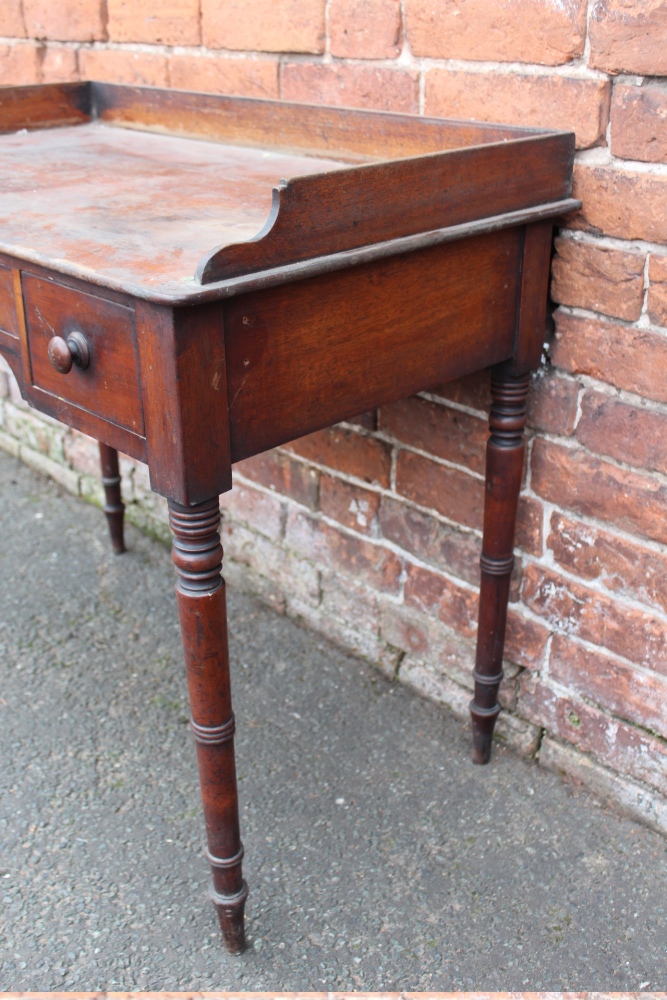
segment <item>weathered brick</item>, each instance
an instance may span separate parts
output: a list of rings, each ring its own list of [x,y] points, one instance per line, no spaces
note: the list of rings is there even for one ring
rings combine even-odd
[[[639,541],[630,541],[609,532],[567,517],[556,510],[552,515],[547,544],[557,562],[566,569],[584,579],[593,580],[624,597],[639,601],[663,611],[667,611],[667,551],[660,551],[644,546]]]
[[[531,564],[525,568],[522,583],[522,597],[525,604],[536,614],[548,621],[552,628],[609,650],[639,665],[667,675],[667,628],[663,619],[619,601],[615,598],[590,589],[542,566]]]
[[[46,46],[41,55],[41,80],[45,83],[68,82],[78,80],[78,66],[77,51],[71,48]]]
[[[611,151],[613,155],[630,159],[648,162],[667,162],[667,88],[662,84],[650,83],[642,87],[617,84],[614,88],[611,109]]]
[[[276,541],[281,540],[286,515],[285,504],[279,496],[269,495],[239,480],[235,470],[233,489],[220,498],[224,519],[232,519],[237,522],[241,522],[263,535]]]
[[[196,45],[200,43],[199,0],[141,0],[140,4],[133,0],[107,0],[108,18],[108,32],[111,40],[119,42],[139,42],[169,45]]]
[[[553,262],[551,296],[559,304],[588,309],[626,320],[637,320],[641,313],[643,300],[645,253],[628,253],[572,239],[557,238],[555,242],[556,254]]]
[[[415,453],[400,451],[397,456],[396,475],[396,492],[424,507],[431,508],[449,519],[466,526],[481,529],[483,520],[484,481],[457,469],[441,465]]]
[[[7,401],[4,405],[4,426],[6,431],[32,451],[41,453],[48,456],[52,460],[64,466],[65,459],[64,452],[64,442],[67,430],[64,426],[52,418],[36,413],[24,406],[19,407]]]
[[[440,385],[432,390],[432,394],[449,401],[463,405],[482,412],[487,415],[491,404],[490,385],[490,374],[487,369]]]
[[[288,446],[289,450],[309,460],[377,485],[388,487],[391,465],[391,452],[386,444],[371,437],[338,427],[332,427],[297,440]]]
[[[264,98],[275,98],[279,97],[278,74],[278,62],[270,59],[238,59],[204,55],[172,54],[169,58],[169,72],[170,86],[181,89]]]
[[[85,42],[105,39],[104,6],[103,0],[43,0],[23,0],[23,9],[28,36],[39,39],[80,41]]]
[[[667,242],[667,214],[664,209],[667,199],[667,175],[580,163],[575,165],[574,176],[573,197],[580,199],[583,204],[582,209],[570,218],[570,225],[596,233],[628,239],[639,239],[662,243]]]
[[[532,379],[528,396],[527,417],[527,426],[550,433],[569,436],[573,433],[576,421],[578,399],[581,386],[577,381],[559,377],[552,369]]]
[[[649,262],[648,314],[652,322],[667,328],[667,256],[660,256],[651,254]]]
[[[99,447],[96,441],[84,434],[75,430],[72,430],[64,436],[63,448],[65,461],[76,471],[99,479],[101,475]]]
[[[136,52],[124,50],[80,49],[79,54],[80,75],[82,79],[89,79],[134,85],[157,86],[165,86],[167,82],[167,57],[161,53],[143,52]]]
[[[323,64],[297,62],[284,64],[281,74],[281,96],[288,100],[409,113],[417,113],[419,105],[419,87],[418,74],[414,71],[357,64]]]
[[[520,666],[530,669],[539,669],[543,663],[548,640],[551,633],[550,629],[522,615],[516,606],[511,605],[508,609],[506,636],[504,654],[506,659]]]
[[[592,376],[615,386],[660,402],[667,402],[667,380],[663,377],[667,366],[667,338],[653,331],[576,316],[557,310],[555,314],[556,322],[556,339],[552,347],[552,360],[556,365],[573,373]]]
[[[479,585],[479,560],[481,553],[481,539],[478,535],[462,531],[386,495],[382,497],[379,514],[380,529],[384,537],[425,562],[444,570],[474,585]]]
[[[412,564],[408,564],[404,593],[406,605],[416,608],[423,612],[436,614],[445,624],[468,637],[475,637],[477,624],[478,596],[476,592],[457,584],[447,577],[428,569]]]
[[[4,0],[0,6],[0,36],[10,38],[25,37],[27,33],[23,15],[22,0]]]
[[[540,557],[543,552],[543,531],[544,509],[542,502],[532,497],[520,496],[518,505],[516,527],[516,545],[524,551]]]
[[[667,543],[667,487],[649,476],[642,476],[598,459],[579,449],[568,448],[546,440],[537,440],[533,447],[531,484],[534,491],[549,501],[583,515],[595,517],[633,533],[638,533],[661,543]]]
[[[325,32],[325,0],[202,0],[202,29],[204,45],[213,48],[256,51],[320,53],[324,52]]]
[[[38,47],[30,44],[18,44],[16,45],[0,45],[0,85],[10,85],[14,86],[32,84],[39,82],[40,76],[40,60]]]
[[[453,59],[514,61],[555,65],[570,61],[583,53],[586,28],[586,5],[584,0],[574,0],[570,3],[546,5],[538,0],[524,0],[519,4],[504,5],[501,12],[497,4],[482,0],[468,0],[466,4],[434,3],[429,0],[405,0],[405,30],[413,55]]]
[[[550,656],[549,675],[551,679],[624,719],[635,723],[662,735],[667,735],[667,678],[641,669],[628,664],[605,651],[596,651],[586,648],[569,638],[558,634],[553,637]]]
[[[582,398],[582,415],[577,430],[577,438],[592,451],[644,469],[667,473],[667,414],[623,402],[614,396],[590,390]]]
[[[316,510],[318,506],[319,478],[318,471],[293,459],[289,455],[273,450],[239,462],[235,467],[243,476],[291,498],[312,510]]]
[[[379,413],[379,426],[382,431],[402,442],[444,459],[467,467],[476,472],[484,473],[486,444],[488,437],[488,425],[486,421],[458,410],[436,404],[416,397],[412,397],[382,408]]]
[[[373,410],[352,418],[347,418],[346,423],[364,430],[371,432],[377,430],[377,410]]]
[[[315,606],[319,603],[319,571],[307,560],[287,551],[272,540],[236,523],[223,521],[223,543],[225,550],[225,575],[236,585],[259,594],[277,610],[284,611],[287,591],[304,604]],[[236,563],[245,567],[243,574],[234,573]]]
[[[399,55],[401,39],[401,19],[400,0],[330,0],[328,15],[329,48],[332,55],[338,57],[368,59],[392,59]]]
[[[577,148],[586,148],[603,142],[608,121],[611,85],[606,81],[557,76],[512,73],[455,71],[436,68],[425,73],[425,114],[444,117],[465,118],[490,122],[506,122],[520,125],[557,128],[575,131]]]
[[[320,483],[320,508],[322,513],[343,525],[363,534],[372,534],[376,523],[381,498],[380,494],[349,483],[341,479],[323,474]]]
[[[667,793],[667,746],[665,742],[611,716],[577,698],[553,688],[533,674],[525,673],[520,677],[519,702],[520,715],[545,728],[552,734],[574,745],[616,771],[646,782],[663,793]]]
[[[317,563],[363,580],[368,585],[385,592],[397,593],[399,589],[402,565],[397,556],[385,547],[346,533],[298,509],[291,509],[288,513],[285,538],[287,546]]]
[[[589,65],[612,73],[624,72],[658,76],[667,74],[667,19],[663,0],[595,0],[592,6],[589,21],[590,56]]]

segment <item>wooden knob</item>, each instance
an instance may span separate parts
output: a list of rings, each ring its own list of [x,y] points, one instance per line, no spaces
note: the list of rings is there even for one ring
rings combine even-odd
[[[53,337],[48,343],[48,356],[51,363],[58,372],[66,375],[71,369],[73,364],[82,369],[88,368],[90,360],[90,349],[85,337],[77,330],[68,335],[66,340],[58,336]]]

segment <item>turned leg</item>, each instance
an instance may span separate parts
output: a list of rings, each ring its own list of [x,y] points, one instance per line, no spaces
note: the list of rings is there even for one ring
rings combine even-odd
[[[526,418],[526,402],[530,373],[518,376],[509,374],[500,366],[493,370],[491,386],[490,435],[487,446],[483,541],[481,561],[481,580],[476,660],[474,672],[474,698],[471,704],[473,739],[473,763],[483,764],[489,762],[494,725],[499,714],[498,689],[503,676],[502,665],[509,591],[514,559],[513,553],[517,504],[521,484],[525,447],[523,432]]]
[[[112,545],[115,553],[120,554],[125,551],[123,525],[124,513],[124,505],[121,498],[121,479],[119,471],[118,452],[100,441],[99,446],[102,475],[102,482],[105,493],[105,503],[103,509],[108,521]]]
[[[232,710],[227,638],[225,583],[221,575],[223,552],[218,531],[220,518],[219,502],[217,498],[188,508],[169,502],[170,524],[173,534],[173,558],[178,576],[176,590],[191,710],[191,730],[195,739],[208,847],[207,856],[212,869],[213,883],[211,895],[217,910],[225,946],[230,953],[239,953],[245,949],[244,910],[248,889],[242,877],[243,848],[240,839],[237,789],[233,740],[235,725]]]

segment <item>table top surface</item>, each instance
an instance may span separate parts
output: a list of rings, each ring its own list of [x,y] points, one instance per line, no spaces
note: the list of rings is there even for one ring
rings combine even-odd
[[[215,245],[249,241],[260,232],[270,213],[273,187],[283,178],[325,173],[348,165],[338,160],[277,152],[113,127],[97,123],[0,136],[0,248],[11,255],[36,257],[57,267],[67,263],[98,277],[151,285],[178,282],[191,285],[198,260]]]

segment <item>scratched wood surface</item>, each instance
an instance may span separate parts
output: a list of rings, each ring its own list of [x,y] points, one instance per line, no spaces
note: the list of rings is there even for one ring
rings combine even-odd
[[[30,255],[54,266],[69,262],[83,276],[110,278],[122,283],[156,286],[172,282],[194,283],[195,268],[200,258],[218,244],[250,240],[259,232],[270,213],[273,187],[282,179],[338,169],[344,165],[329,159],[285,154],[93,124],[26,132],[0,137],[0,249],[16,257]]]

